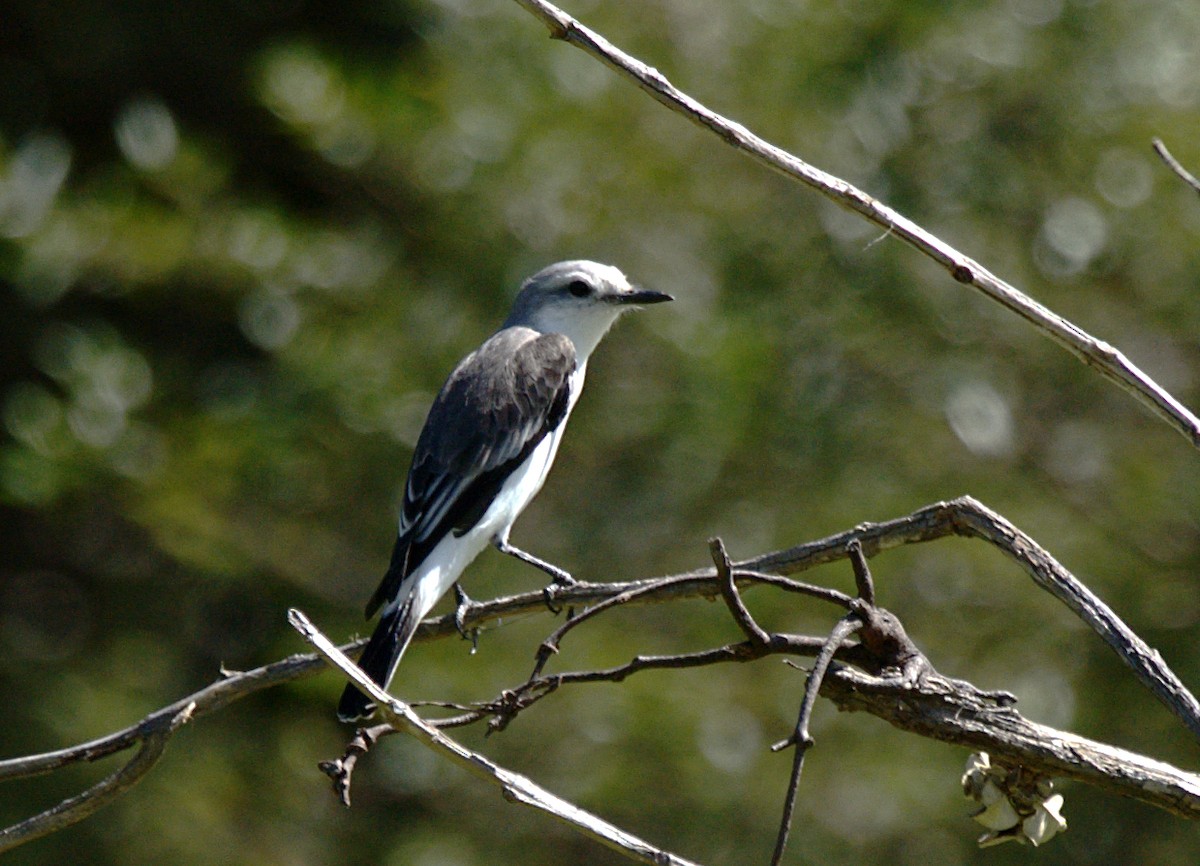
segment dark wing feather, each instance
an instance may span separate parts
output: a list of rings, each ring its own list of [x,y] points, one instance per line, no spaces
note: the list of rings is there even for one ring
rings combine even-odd
[[[542,439],[561,424],[568,412],[570,377],[575,369],[575,350],[569,339],[560,334],[541,334],[525,327],[511,327],[498,332],[459,364],[435,399],[417,444],[405,488],[398,536],[388,571],[367,606],[368,617],[394,596],[406,576],[416,569],[446,532],[466,533],[486,511],[510,472],[525,460]]]

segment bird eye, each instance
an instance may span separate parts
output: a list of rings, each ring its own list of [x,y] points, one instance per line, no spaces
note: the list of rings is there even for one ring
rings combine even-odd
[[[567,288],[569,293],[576,298],[582,298],[588,296],[591,292],[591,288],[584,280],[574,280],[568,284]]]

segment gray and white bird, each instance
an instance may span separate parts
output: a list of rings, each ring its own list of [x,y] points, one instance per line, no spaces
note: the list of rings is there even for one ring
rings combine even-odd
[[[385,690],[420,621],[488,544],[550,573],[557,583],[572,583],[568,573],[508,543],[511,526],[540,489],[553,462],[569,416],[582,390],[589,356],[618,317],[633,307],[673,300],[669,294],[634,287],[616,267],[580,260],[553,264],[526,279],[502,328],[456,366],[434,401],[416,445],[405,487],[397,538],[386,575],[365,608],[368,619],[383,609],[377,626],[359,661],[359,667]],[[358,721],[374,711],[371,702],[353,686],[346,686],[337,713],[342,721]]]

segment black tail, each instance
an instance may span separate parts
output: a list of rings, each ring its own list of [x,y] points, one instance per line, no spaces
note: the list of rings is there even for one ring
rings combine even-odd
[[[416,630],[420,620],[413,616],[411,596],[393,609],[385,610],[358,662],[358,666],[375,682],[385,689],[403,653]],[[374,703],[351,683],[346,686],[340,700],[337,713],[339,720],[346,722],[357,722],[370,716],[374,710]]]

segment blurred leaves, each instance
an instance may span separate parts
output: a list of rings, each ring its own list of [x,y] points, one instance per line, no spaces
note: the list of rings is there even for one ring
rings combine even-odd
[[[546,34],[513,4],[486,0],[368,3],[49,4],[15,0],[0,32],[0,497],[5,555],[0,601],[5,754],[54,749],[128,723],[216,677],[219,663],[243,669],[298,649],[282,611],[300,604],[334,635],[366,630],[358,612],[386,563],[407,457],[429,401],[453,363],[497,325],[520,278],[552,260],[578,256],[607,260],[680,301],[621,325],[603,347],[546,491],[517,525],[515,541],[587,578],[663,573],[706,564],[705,538],[721,533],[736,558],[969,492],[1020,525],[1087,581],[1194,683],[1200,534],[1195,454],[1165,427],[1058,349],[856,218],[761,170]],[[1160,134],[1185,166],[1200,166],[1192,134],[1200,109],[1200,9],[1188,4],[1023,0],[984,4],[658,1],[633,8],[582,1],[569,10],[718,110],[886,200],[1081,326],[1120,347],[1189,406],[1199,404],[1200,212],[1193,194],[1154,160],[1148,141]],[[342,748],[331,710],[338,684],[331,677],[268,693],[184,732],[143,787],[95,819],[13,855],[13,862],[343,863],[612,862],[610,854],[525,818],[398,744],[371,756],[349,815],[337,807],[313,765]],[[748,862],[769,850],[788,764],[765,750],[794,720],[802,676],[766,665],[729,671],[651,675],[552,699],[501,736],[471,744],[658,843],[709,863]],[[1194,762],[1194,747],[1097,642],[982,546],[956,542],[891,554],[874,564],[882,598],[942,671],[1016,691],[1034,717],[1167,759]],[[978,858],[955,785],[963,755],[818,710],[801,805],[806,858],[821,862],[958,863]],[[475,657],[454,641],[413,650],[396,684],[410,698],[481,699],[522,678],[548,618],[490,631]],[[1070,833],[1037,852],[1043,862],[1186,861],[1189,841],[1167,817],[1072,791]],[[699,604],[623,612],[594,627],[556,662],[571,668],[730,640],[730,623],[718,608]],[[531,586],[538,576],[485,552],[468,577],[474,596]],[[63,796],[64,784],[48,778],[9,792],[0,817],[14,820]],[[827,629],[820,614],[764,595],[755,614],[783,629]],[[849,570],[824,569],[815,577],[848,586]],[[987,851],[988,863],[1013,863],[1021,852]]]

